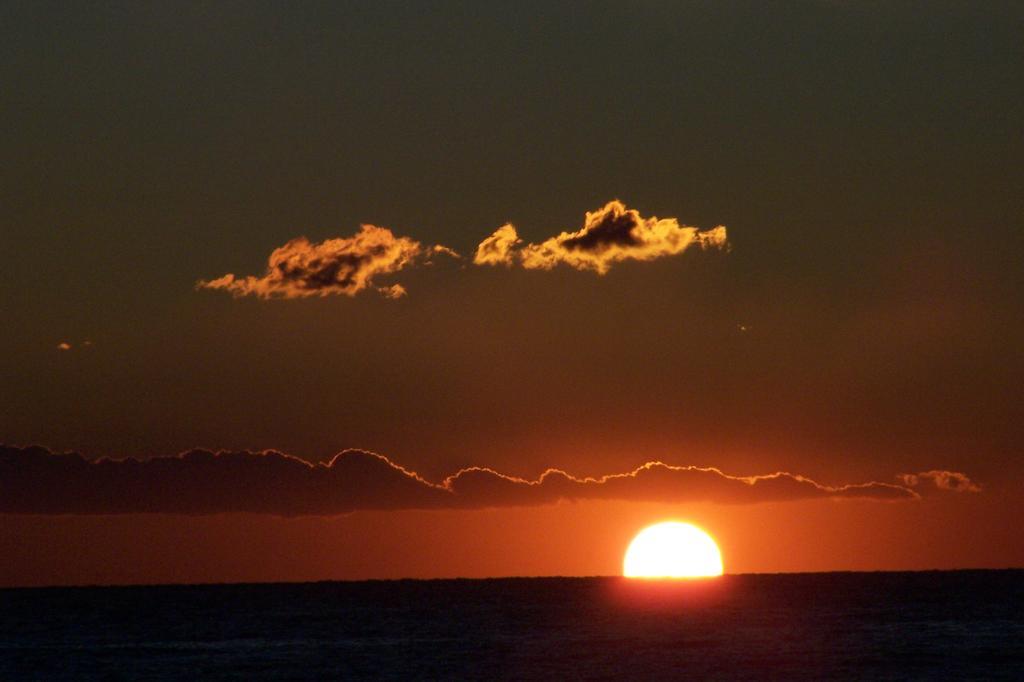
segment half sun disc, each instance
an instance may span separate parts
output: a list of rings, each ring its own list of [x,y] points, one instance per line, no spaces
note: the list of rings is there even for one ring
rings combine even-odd
[[[692,578],[718,576],[723,574],[723,567],[721,554],[714,540],[704,531],[690,524],[670,521],[649,526],[640,532],[629,545],[624,558],[623,573],[624,577],[643,578]]]

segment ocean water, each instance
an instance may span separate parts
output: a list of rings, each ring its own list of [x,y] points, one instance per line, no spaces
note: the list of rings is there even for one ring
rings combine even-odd
[[[1024,570],[893,573],[842,573],[727,576],[707,581],[664,583],[608,578],[547,578],[123,587],[0,589],[0,680],[337,679],[341,678],[600,679],[992,679],[1024,680]]]

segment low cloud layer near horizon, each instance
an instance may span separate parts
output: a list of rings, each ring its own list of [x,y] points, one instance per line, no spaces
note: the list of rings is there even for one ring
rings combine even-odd
[[[378,454],[362,450],[344,450],[327,463],[314,464],[280,452],[218,452],[192,450],[170,458],[88,460],[76,453],[55,453],[43,447],[0,446],[0,514],[113,514],[158,513],[196,515],[241,512],[286,516],[343,514],[363,510],[475,509],[542,505],[565,501],[601,499],[671,503],[690,502],[745,504],[831,498],[894,501],[918,499],[922,493],[976,493],[982,489],[962,473],[936,470],[898,476],[899,484],[874,481],[827,486],[797,474],[782,472],[753,476],[732,476],[717,469],[649,462],[630,472],[581,479],[553,468],[531,481],[480,467],[464,468],[436,484]],[[929,479],[935,486],[922,486]]]

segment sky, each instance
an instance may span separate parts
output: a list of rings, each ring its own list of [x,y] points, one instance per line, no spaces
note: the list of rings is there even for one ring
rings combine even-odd
[[[1024,10],[1015,2],[559,3],[4,3],[0,10],[0,247],[6,255],[0,278],[0,585],[618,574],[627,541],[645,525],[670,518],[695,522],[719,540],[727,573],[1023,566],[1024,541],[1014,520],[1024,513],[1024,268],[1024,43]]]

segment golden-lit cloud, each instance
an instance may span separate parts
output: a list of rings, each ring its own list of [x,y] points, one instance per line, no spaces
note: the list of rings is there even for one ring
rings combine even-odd
[[[626,260],[647,261],[679,254],[692,246],[703,248],[724,248],[728,245],[726,228],[722,225],[703,232],[695,227],[682,225],[674,218],[642,217],[637,210],[627,208],[621,201],[613,200],[600,209],[586,213],[583,226],[575,232],[563,232],[542,242],[523,244],[514,226],[510,223],[502,226],[479,244],[473,262],[479,265],[519,265],[524,268],[549,270],[562,263],[579,270],[590,270],[603,275],[615,264]]]
[[[980,493],[982,487],[962,473],[944,470],[931,470],[912,474],[902,474],[896,478],[908,487],[917,488],[929,481],[936,489],[944,491]]]
[[[408,237],[397,236],[388,228],[363,224],[355,235],[314,243],[301,236],[272,251],[263,275],[238,276],[231,272],[215,279],[197,281],[196,288],[227,291],[236,297],[251,296],[266,299],[288,299],[337,295],[354,296],[365,289],[374,289],[387,298],[396,299],[408,294],[405,287],[397,283],[377,285],[375,279],[398,272],[415,264],[430,264],[436,255],[461,258],[455,250],[443,245],[426,246]],[[720,226],[704,231],[680,224],[673,218],[644,217],[615,199],[596,211],[586,213],[583,227],[574,232],[563,232],[540,243],[524,243],[511,223],[504,224],[478,245],[472,261],[478,265],[518,265],[527,269],[550,269],[560,264],[604,274],[616,263],[628,260],[646,261],[678,254],[695,245],[701,248],[723,248],[727,246],[726,227]]]
[[[397,283],[390,286],[385,286],[377,287],[378,291],[386,298],[393,299],[397,299],[407,295],[407,290],[400,284]]]
[[[375,289],[388,298],[399,298],[407,293],[402,285],[375,286],[375,278],[395,273],[418,262],[427,262],[432,255],[441,254],[458,257],[453,250],[439,245],[427,247],[412,238],[396,236],[387,228],[364,224],[353,237],[329,239],[315,244],[304,237],[295,238],[271,253],[265,273],[261,276],[240,277],[230,273],[216,279],[199,281],[196,286],[201,289],[225,290],[237,297],[252,295],[264,299],[318,297],[339,294],[353,296],[365,289]]]
[[[63,351],[67,351],[72,349],[72,345],[65,341],[57,344],[57,349]]]
[[[515,227],[510,223],[506,223],[479,244],[475,253],[473,263],[479,265],[501,265],[510,266],[514,264],[516,255],[515,247],[523,241],[519,238]]]
[[[795,473],[781,472],[751,476],[730,475],[718,469],[650,462],[632,471],[593,478],[579,478],[559,469],[548,469],[536,481],[510,476],[482,467],[467,467],[436,484],[378,454],[359,450],[344,450],[329,462],[316,464],[278,452],[211,452],[197,449],[174,457],[90,461],[75,453],[57,454],[40,447],[0,447],[0,514],[96,514],[151,513],[203,514],[245,512],[284,515],[332,515],[362,510],[471,509],[552,504],[564,500],[615,500],[672,503],[695,502],[742,504],[820,499],[913,500],[921,497],[913,488],[926,478],[935,481],[937,491],[979,490],[965,475],[954,472],[926,472],[902,485],[874,481],[827,486]]]
[[[430,247],[429,252],[430,255],[443,255],[460,260],[461,256],[458,252],[451,248],[443,245],[438,244]],[[428,263],[432,261],[428,261]]]

